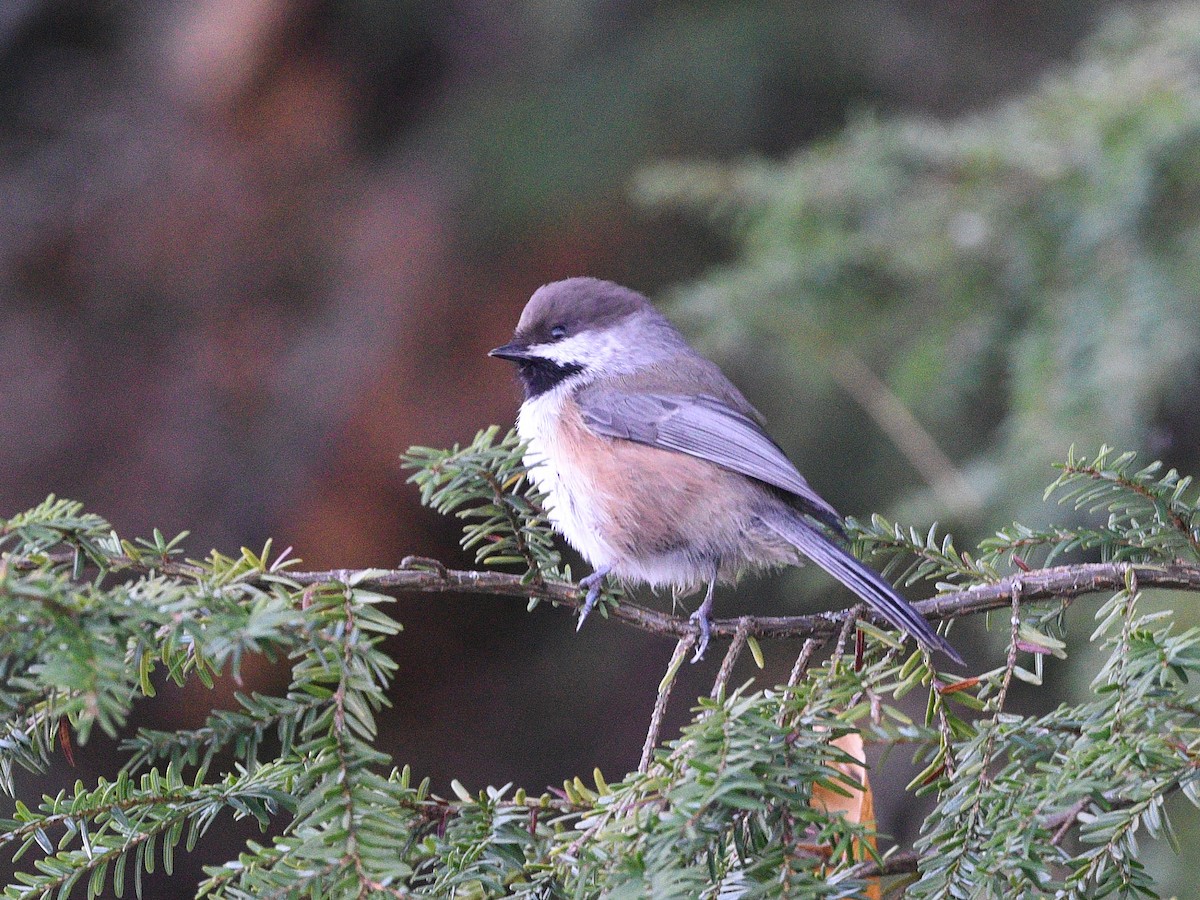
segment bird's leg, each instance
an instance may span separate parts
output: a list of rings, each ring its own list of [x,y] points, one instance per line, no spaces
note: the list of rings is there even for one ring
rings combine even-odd
[[[579,580],[579,585],[587,589],[585,601],[581,608],[577,626],[577,632],[581,629],[584,622],[598,601],[604,577],[610,572],[611,566],[606,564],[599,567],[591,574]]]
[[[701,605],[690,617],[690,621],[697,623],[699,627],[700,637],[697,649],[692,661],[694,664],[702,659],[709,643],[711,635],[711,616],[716,578],[715,573],[708,585],[705,597]]]

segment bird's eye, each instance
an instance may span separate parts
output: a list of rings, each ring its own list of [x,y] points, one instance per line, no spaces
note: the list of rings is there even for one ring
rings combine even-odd
[[[567,329],[562,323],[551,328],[550,333],[555,340],[563,339],[567,333]]]

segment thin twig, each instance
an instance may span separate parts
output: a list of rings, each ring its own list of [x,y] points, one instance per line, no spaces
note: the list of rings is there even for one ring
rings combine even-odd
[[[990,769],[995,750],[996,738],[1008,693],[1017,664],[1017,657],[1019,646],[1021,592],[1019,584],[1014,591],[1011,600],[1010,636],[1004,672],[995,700],[995,709],[990,728],[983,752],[980,774],[980,790],[977,792],[971,815],[977,814],[982,798],[982,789],[990,784],[994,776]]]
[[[885,877],[917,873],[920,856],[914,851],[899,851],[891,855],[881,862],[867,861],[856,865],[847,874],[851,877],[858,879]]]
[[[1050,841],[1051,846],[1058,846],[1066,836],[1081,814],[1091,802],[1092,797],[1083,797],[1062,812],[1048,818],[1043,824],[1046,828],[1058,827]]]
[[[797,686],[810,664],[813,654],[825,642],[814,638],[808,638],[804,642],[790,673],[787,685],[789,689]],[[775,718],[776,723],[781,727],[786,723],[789,708],[786,692],[780,699],[780,706]]]
[[[1126,592],[1121,633],[1119,639],[1121,649],[1117,654],[1117,673],[1112,683],[1117,687],[1117,694],[1114,715],[1113,728],[1118,731],[1122,728],[1125,714],[1125,706],[1128,692],[1126,688],[1127,680],[1126,674],[1130,653],[1136,607],[1140,595],[1136,571],[1129,570],[1126,582]]]
[[[748,639],[749,622],[748,617],[742,617],[739,621],[739,626],[721,664],[718,674],[710,694],[711,699],[717,699],[723,695],[735,664],[745,646]]]
[[[1021,623],[1020,610],[1022,598],[1021,587],[1019,583],[1014,586],[1011,599],[1010,640],[1006,660],[1005,671],[1000,687],[996,696],[994,721],[998,726],[1017,663],[1017,656],[1019,645],[1019,636]]]
[[[812,656],[822,642],[814,638],[807,638],[804,643],[791,670],[787,684],[789,688],[795,687],[808,669]]]
[[[836,660],[844,655],[846,646],[850,635],[854,630],[860,617],[866,609],[865,605],[860,603],[848,609],[844,615],[844,620],[836,642],[833,656]]]
[[[844,347],[832,355],[830,371],[837,382],[868,414],[927,483],[944,506],[961,511],[973,511],[982,507],[982,496],[952,461],[899,397],[856,353]]]
[[[696,639],[694,634],[689,633],[679,639],[658,693],[638,769],[639,774],[643,774],[647,771],[658,741],[670,694],[683,661]]]
[[[955,737],[946,714],[945,699],[933,693],[936,703],[936,721],[943,758],[941,768],[934,772],[932,777],[944,776],[949,781],[953,781],[957,768],[957,761],[955,757],[953,748]]]

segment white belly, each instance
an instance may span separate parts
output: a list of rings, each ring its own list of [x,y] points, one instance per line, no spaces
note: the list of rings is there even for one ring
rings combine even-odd
[[[639,504],[619,495],[620,463],[615,471],[612,458],[604,466],[593,463],[585,469],[573,463],[583,445],[593,454],[610,440],[593,435],[583,424],[577,407],[567,391],[551,390],[523,404],[518,420],[518,433],[527,445],[525,460],[534,483],[546,496],[545,506],[551,523],[594,568],[606,567],[622,581],[690,590],[713,576],[709,566],[699,566],[685,548],[655,553],[638,552],[638,530],[645,525],[637,511]]]

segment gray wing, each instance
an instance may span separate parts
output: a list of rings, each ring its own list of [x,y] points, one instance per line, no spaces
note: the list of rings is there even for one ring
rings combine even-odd
[[[577,397],[585,424],[595,433],[628,440],[697,457],[772,485],[794,495],[802,501],[805,511],[840,531],[842,519],[833,508],[815,492],[782,451],[753,418],[715,397],[706,395],[691,396],[656,393],[630,393],[610,390],[598,391],[584,389]]]

